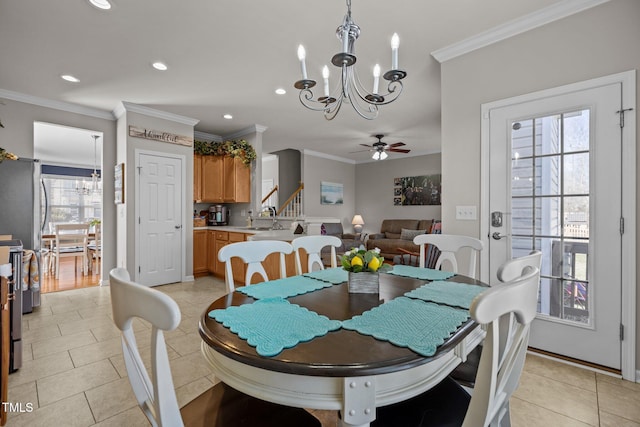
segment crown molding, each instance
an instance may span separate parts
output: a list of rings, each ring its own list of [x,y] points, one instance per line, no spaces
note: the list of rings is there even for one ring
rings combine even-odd
[[[161,119],[171,121],[190,126],[195,126],[200,120],[163,111],[124,101],[113,110],[113,115],[119,119],[119,118],[123,116],[125,112],[131,112]]]
[[[16,101],[39,106],[83,115],[112,121],[115,120],[115,116],[110,112],[61,101],[57,101],[7,90],[0,89],[0,98]]]
[[[255,124],[248,127],[233,133],[225,135],[224,138],[226,140],[230,140],[251,134],[258,133],[263,133],[269,128],[260,124]]]
[[[199,131],[194,131],[194,138],[201,140],[212,141],[217,142],[221,142],[224,140],[222,136],[217,135]]]
[[[565,0],[552,5],[483,32],[471,37],[432,52],[431,55],[440,63],[444,62],[457,57],[544,25],[610,1],[611,0]]]
[[[305,156],[307,155],[317,157],[333,160],[345,163],[352,164],[356,164],[356,161],[337,156],[332,155],[319,152],[311,150],[303,149],[302,152]]]

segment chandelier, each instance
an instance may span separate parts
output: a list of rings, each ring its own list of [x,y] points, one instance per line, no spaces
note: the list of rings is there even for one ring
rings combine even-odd
[[[334,55],[331,61],[333,65],[340,68],[341,72],[340,82],[331,94],[329,87],[329,68],[325,65],[322,71],[324,95],[316,98],[311,89],[316,85],[316,81],[308,78],[305,61],[306,53],[302,44],[298,48],[298,58],[300,62],[302,74],[302,79],[295,82],[294,87],[300,90],[299,99],[304,106],[315,111],[322,111],[326,120],[332,120],[338,113],[343,102],[350,103],[357,113],[365,119],[372,120],[378,116],[378,106],[388,104],[397,99],[402,91],[403,86],[401,80],[408,74],[398,68],[398,57],[399,37],[395,32],[391,38],[392,60],[391,69],[382,76],[387,82],[387,93],[380,94],[379,90],[380,82],[380,67],[377,63],[373,69],[373,89],[370,93],[365,89],[358,76],[354,66],[356,62],[355,49],[355,42],[360,34],[360,29],[353,21],[351,17],[351,0],[346,0],[347,12],[342,23],[336,30],[336,35],[342,44],[342,51]]]
[[[100,177],[97,171],[97,140],[100,136],[95,134],[91,136],[94,138],[94,168],[92,174],[91,173],[92,183],[91,187],[93,193],[98,193],[100,190],[99,185]]]

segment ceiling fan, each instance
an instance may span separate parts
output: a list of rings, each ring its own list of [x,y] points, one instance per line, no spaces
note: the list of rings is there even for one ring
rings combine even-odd
[[[371,145],[365,144],[360,144],[361,146],[368,147],[368,150],[360,150],[363,151],[374,151],[372,158],[376,160],[385,160],[388,156],[387,151],[390,152],[408,153],[411,151],[409,149],[405,149],[397,148],[406,145],[405,143],[401,142],[397,142],[392,144],[388,144],[380,140],[385,136],[381,134],[378,134],[373,136],[379,140]]]

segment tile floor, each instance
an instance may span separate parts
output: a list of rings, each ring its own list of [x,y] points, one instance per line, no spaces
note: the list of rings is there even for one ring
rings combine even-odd
[[[8,426],[148,426],[146,419],[137,406],[126,376],[118,331],[112,323],[109,292],[109,287],[94,287],[42,295],[42,306],[33,313],[24,316],[24,367],[9,376],[9,402],[33,403],[34,411],[29,413],[9,413]],[[511,401],[513,427],[547,426],[565,426],[640,427],[640,385],[530,355],[527,359],[520,386]],[[224,282],[206,276],[193,282],[156,287],[176,299],[182,311],[182,322],[178,329],[166,335],[174,380],[179,403],[183,405],[212,385],[215,379],[200,353],[200,339],[197,333],[197,320],[209,301],[224,294]],[[336,412],[322,411],[317,413],[324,426],[336,426]],[[136,331],[144,332],[149,327],[141,321],[135,324]],[[140,336],[140,344],[148,348],[148,335]]]

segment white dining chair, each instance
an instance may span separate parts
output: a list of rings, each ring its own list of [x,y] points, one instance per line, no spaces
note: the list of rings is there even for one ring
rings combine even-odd
[[[240,426],[263,427],[277,427],[320,426],[319,421],[304,409],[288,407],[257,399],[240,392],[220,382],[180,409],[178,405],[171,373],[171,369],[163,332],[175,330],[181,321],[181,312],[176,302],[169,296],[157,290],[132,282],[126,269],[116,268],[110,271],[110,290],[114,323],[121,332],[123,354],[129,381],[139,405],[152,425],[160,427],[201,426],[232,427]],[[132,325],[133,318],[139,318],[151,323],[151,374],[147,369],[142,360]]]
[[[291,243],[295,252],[296,274],[300,275],[303,274],[300,252],[301,248],[308,254],[307,271],[312,273],[314,266],[318,266],[318,269],[323,270],[324,266],[321,256],[322,249],[328,246],[330,247],[330,265],[333,269],[337,267],[336,249],[342,246],[342,240],[336,236],[320,235],[315,236],[303,236],[294,239]]]
[[[434,267],[436,269],[445,269],[454,273],[459,273],[458,266],[457,256],[462,256],[465,251],[469,254],[466,260],[468,267],[467,271],[460,273],[469,277],[476,278],[476,265],[477,255],[484,247],[483,242],[473,237],[447,234],[420,234],[413,239],[413,242],[420,247],[419,268],[425,268],[426,250],[426,245],[434,245],[439,249],[440,254]]]
[[[88,252],[87,248],[88,242],[89,223],[71,223],[67,224],[56,224],[55,229],[55,236],[54,245],[50,253],[50,255],[55,263],[55,278],[59,280],[60,266],[60,258],[75,257],[75,268],[77,272],[77,267],[78,257],[81,261],[83,274],[86,275],[88,271]]]
[[[510,414],[509,399],[518,386],[525,359],[531,323],[536,316],[538,288],[540,279],[540,272],[538,268],[526,267],[524,273],[514,280],[491,287],[476,297],[472,302],[470,309],[471,317],[477,322],[486,326],[487,333],[483,348],[475,389],[472,397],[449,376],[435,387],[422,394],[408,400],[376,409],[376,419],[370,426],[375,427],[401,426],[406,427],[462,426],[467,427],[510,426]],[[512,313],[515,321],[504,328],[500,319],[504,316]],[[501,349],[500,342],[507,344]]]
[[[94,240],[89,243],[87,247],[88,251],[89,259],[89,267],[90,271],[94,274],[99,274],[99,268],[101,261],[102,244],[101,233],[101,225],[99,224],[95,226],[95,234]]]
[[[293,253],[293,246],[288,242],[272,240],[260,240],[258,241],[248,241],[232,243],[224,246],[220,249],[217,256],[220,261],[225,263],[225,280],[229,293],[235,289],[232,265],[232,258],[237,257],[241,259],[246,265],[245,284],[249,285],[254,274],[260,275],[267,282],[269,278],[262,264],[266,257],[274,253],[279,253],[280,257],[279,268],[280,278],[286,278],[286,266],[285,255]]]
[[[527,268],[536,268],[541,270],[542,253],[538,250],[534,250],[527,255],[505,261],[498,269],[496,274],[499,281],[503,283],[512,281],[523,275]],[[480,344],[468,354],[465,361],[456,367],[450,375],[454,380],[470,391],[474,388],[481,356],[483,344]],[[511,315],[505,315],[500,322],[512,322],[513,320]],[[500,344],[502,349],[505,343]],[[508,325],[502,325],[504,328]]]

